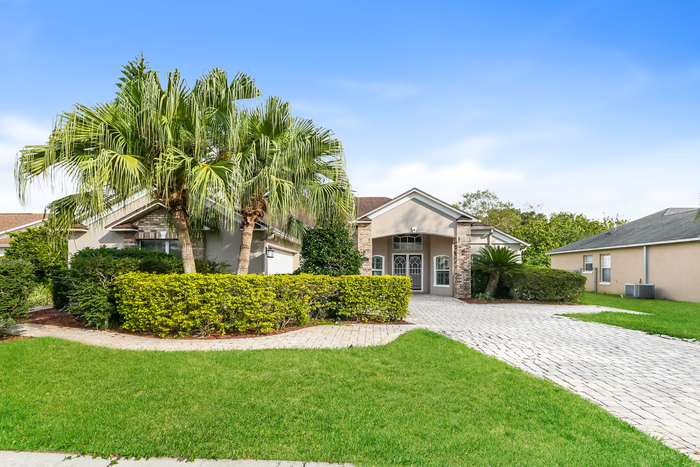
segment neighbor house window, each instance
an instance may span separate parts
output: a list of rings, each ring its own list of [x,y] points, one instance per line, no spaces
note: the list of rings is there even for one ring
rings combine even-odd
[[[167,253],[172,254],[178,257],[181,257],[181,252],[180,245],[178,240],[139,240],[139,246],[147,250],[152,251],[164,252]]]
[[[593,269],[593,255],[585,255],[583,256],[584,262],[584,269],[583,267],[584,272],[591,272]]]
[[[450,286],[450,264],[449,257],[445,255],[435,256],[435,286]]]
[[[378,276],[383,275],[384,271],[384,257],[382,256],[373,256],[372,259],[372,275],[376,275]]]
[[[601,282],[610,283],[611,281],[611,257],[608,253],[600,256],[601,262]]]
[[[394,250],[422,250],[422,236],[419,234],[406,234],[404,235],[395,235],[393,238],[393,246]]]

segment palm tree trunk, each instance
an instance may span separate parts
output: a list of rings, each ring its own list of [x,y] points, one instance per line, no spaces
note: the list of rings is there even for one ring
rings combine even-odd
[[[239,258],[237,274],[242,275],[247,274],[249,269],[250,257],[253,233],[254,233],[255,219],[251,222],[244,218],[243,225],[241,242],[239,254]]]
[[[485,296],[489,298],[493,298],[499,281],[500,275],[499,271],[492,271],[490,277],[487,287],[486,286]]]
[[[196,269],[192,244],[187,223],[186,213],[182,207],[176,207],[171,212],[173,220],[173,225],[176,232],[181,249],[184,273],[195,273]]]

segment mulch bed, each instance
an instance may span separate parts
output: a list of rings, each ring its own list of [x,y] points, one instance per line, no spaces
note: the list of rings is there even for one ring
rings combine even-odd
[[[50,308],[34,311],[29,313],[29,318],[21,319],[20,322],[47,325],[76,328],[86,328],[79,319],[69,313]],[[168,339],[193,339],[204,340],[227,339],[258,337],[280,334],[322,324],[329,324],[329,322],[324,323],[320,322],[313,322],[302,326],[288,326],[283,330],[258,335],[251,333],[245,333],[235,330],[231,330],[225,335],[215,332],[207,336],[190,336],[178,337],[174,335],[167,335],[163,338]],[[111,328],[110,331],[125,334],[143,337],[161,338],[160,336],[153,334],[134,332],[121,328]],[[384,323],[373,321],[363,324],[386,324],[390,325],[403,324],[411,324],[402,320]],[[340,321],[335,324],[361,324],[356,321]]]

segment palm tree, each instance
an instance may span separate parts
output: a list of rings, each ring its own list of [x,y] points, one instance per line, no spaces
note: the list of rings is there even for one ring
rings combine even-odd
[[[253,231],[256,222],[264,219],[269,226],[283,227],[292,235],[299,236],[303,227],[290,216],[304,219],[316,225],[340,224],[351,217],[355,208],[353,196],[345,169],[345,163],[341,144],[329,130],[315,126],[311,120],[297,119],[292,116],[289,104],[271,96],[265,103],[243,113],[242,150],[236,160],[240,170],[240,179],[235,183],[240,190],[238,209],[242,219],[242,238],[239,257],[238,274],[244,274],[248,272]]]
[[[169,213],[180,244],[185,273],[196,272],[190,232],[191,220],[206,221],[215,217],[232,225],[238,192],[232,184],[237,168],[234,156],[239,146],[240,116],[235,101],[259,96],[259,91],[248,76],[239,73],[229,84],[226,72],[215,69],[206,74],[190,89],[177,70],[167,74],[166,87],[162,86],[157,72],[150,70],[143,56],[123,67],[116,100],[90,107],[77,104],[72,111],[59,115],[47,144],[26,147],[19,153],[15,173],[20,199],[26,201],[28,186],[40,178],[66,177],[76,192],[50,204],[48,209],[59,224],[66,228],[75,222],[94,217],[101,218],[110,208],[123,206],[131,199],[145,193],[155,201],[162,202]],[[213,202],[218,208],[210,209]]]
[[[489,245],[480,250],[473,260],[472,269],[479,270],[490,274],[489,281],[485,291],[485,296],[492,299],[501,276],[509,276],[519,271],[523,268],[522,264],[517,262],[517,253],[509,248],[500,246],[496,247]]]

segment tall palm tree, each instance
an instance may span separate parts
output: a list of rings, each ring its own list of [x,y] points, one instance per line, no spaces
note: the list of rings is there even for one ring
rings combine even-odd
[[[64,177],[76,192],[50,204],[48,209],[59,224],[65,228],[77,221],[103,216],[108,210],[125,205],[131,199],[144,193],[163,204],[169,213],[180,244],[185,273],[196,272],[190,232],[192,218],[204,221],[216,217],[232,225],[238,193],[232,184],[237,168],[234,155],[239,151],[240,113],[236,105],[236,100],[256,97],[260,94],[252,79],[240,73],[229,83],[225,72],[215,68],[198,80],[193,88],[189,88],[177,70],[168,73],[165,88],[161,84],[158,73],[149,69],[144,57],[123,66],[116,99],[111,102],[90,107],[77,104],[72,111],[59,115],[47,144],[24,147],[20,152],[16,165],[15,173],[20,199],[26,201],[28,186],[40,178]],[[210,209],[211,203],[217,203],[218,209]]]
[[[240,190],[238,207],[242,220],[242,238],[239,257],[238,274],[248,273],[253,232],[256,222],[264,219],[269,226],[283,227],[291,234],[297,236],[301,234],[300,225],[289,219],[290,215],[321,225],[342,222],[350,218],[355,210],[354,199],[345,169],[345,162],[342,147],[331,131],[314,125],[311,120],[297,119],[292,116],[289,103],[272,96],[260,105],[243,113],[242,149],[235,161],[241,170],[236,185]]]
[[[478,270],[491,274],[484,295],[489,298],[493,298],[500,278],[503,276],[511,275],[521,270],[524,266],[517,262],[517,253],[509,248],[500,246],[496,247],[489,245],[480,250],[473,260],[472,269]]]

